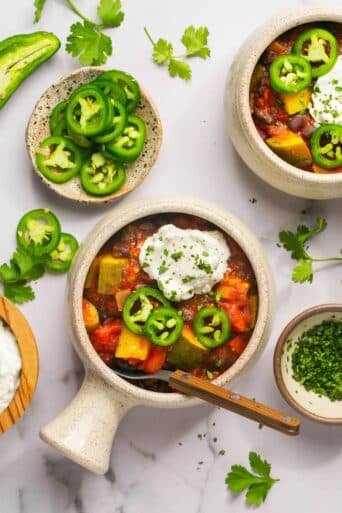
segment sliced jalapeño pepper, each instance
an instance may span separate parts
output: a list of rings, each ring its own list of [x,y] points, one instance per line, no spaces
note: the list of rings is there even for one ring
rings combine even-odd
[[[298,55],[287,54],[275,58],[270,67],[270,80],[272,88],[278,92],[285,93],[296,93],[306,88],[311,84],[312,74],[310,63],[305,58]]]
[[[333,169],[342,166],[342,125],[327,124],[321,126],[314,131],[311,137],[310,144],[314,161],[320,166],[327,169]]]
[[[36,209],[26,213],[19,221],[16,232],[17,242],[19,246],[24,248],[30,253],[36,256],[40,256],[49,254],[57,247],[60,237],[61,231],[59,222],[55,215],[47,209]]]
[[[163,306],[169,307],[170,305],[168,301],[158,289],[147,287],[143,287],[130,294],[125,303],[123,309],[123,319],[128,329],[134,333],[139,335],[144,334],[145,324],[155,307],[156,303]]]
[[[318,28],[314,28],[306,31],[299,36],[295,42],[293,48],[293,53],[299,55],[307,60],[311,64],[312,70],[312,77],[316,78],[329,72],[336,62],[339,52],[339,47],[338,42],[333,34],[326,30]]]
[[[138,83],[133,76],[129,75],[129,74],[119,70],[109,70],[100,75],[101,79],[110,80],[118,84],[122,88],[123,88],[127,96],[127,111],[130,113],[134,111],[138,104],[140,100],[140,88]]]
[[[115,140],[107,144],[106,148],[119,160],[123,162],[131,162],[137,159],[142,151],[146,137],[146,126],[144,121],[140,117],[133,115],[128,115],[127,125],[119,137]]]
[[[111,127],[106,131],[99,135],[94,136],[93,140],[97,143],[104,144],[112,141],[116,139],[122,133],[126,126],[128,117],[126,109],[122,103],[117,100],[113,100],[113,109],[114,113],[112,117],[111,123]]]
[[[111,194],[120,188],[124,183],[126,178],[126,174],[122,164],[114,160],[112,156],[105,152],[99,152],[97,153],[93,153],[89,159],[84,164],[81,169],[80,178],[82,187],[88,194],[96,196],[102,196]]]
[[[92,82],[95,85],[102,91],[104,95],[108,97],[112,100],[117,100],[121,102],[126,107],[128,100],[127,95],[124,89],[116,82],[103,78],[101,74],[99,77]]]
[[[223,309],[215,307],[204,307],[199,310],[195,317],[193,325],[194,331],[197,338],[201,344],[208,348],[214,348],[224,343],[229,337],[231,329],[230,326],[230,321],[227,315]]]
[[[43,141],[40,145],[41,153],[36,153],[36,162],[39,170],[45,178],[52,182],[61,184],[66,182],[76,175],[80,170],[82,163],[82,156],[78,147],[68,138],[60,136],[50,136]]]
[[[49,257],[45,264],[47,270],[55,272],[65,272],[70,268],[72,261],[79,246],[78,242],[74,236],[70,234],[66,233],[60,233],[60,239],[57,246],[49,255]]]
[[[87,136],[91,136],[99,134],[107,127],[108,117],[109,101],[97,87],[93,84],[88,84],[90,85],[80,87],[74,91],[69,101],[66,112],[66,117],[69,129],[74,133]]]
[[[144,332],[155,345],[163,346],[165,347],[173,344],[180,338],[184,323],[182,316],[173,308],[164,306],[166,307],[160,307],[152,311],[146,322]]]
[[[52,135],[55,135],[56,130],[58,129],[59,125],[65,118],[66,109],[68,102],[66,101],[61,101],[54,107],[51,113],[49,121],[50,130]]]

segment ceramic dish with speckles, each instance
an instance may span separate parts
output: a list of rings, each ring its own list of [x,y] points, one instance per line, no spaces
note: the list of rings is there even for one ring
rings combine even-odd
[[[227,79],[224,104],[228,126],[229,135],[237,151],[246,164],[253,172],[270,185],[284,192],[300,197],[316,199],[342,198],[342,172],[320,174],[303,170],[290,164],[277,155],[265,143],[258,131],[253,120],[250,105],[250,88],[252,75],[259,59],[269,45],[280,36],[290,30],[301,25],[322,22],[342,23],[342,9],[330,6],[328,7],[309,7],[297,11],[287,12],[270,20],[255,30],[241,46],[231,66]]]
[[[86,330],[82,313],[82,300],[85,281],[92,262],[105,243],[122,228],[135,221],[150,215],[169,213],[187,214],[196,216],[210,222],[231,237],[240,246],[247,257],[253,269],[258,287],[259,303],[257,318],[253,333],[245,350],[232,366],[213,381],[216,385],[223,385],[240,375],[255,359],[259,355],[267,340],[273,314],[274,302],[273,282],[267,260],[260,244],[248,228],[235,217],[213,205],[188,198],[171,197],[137,202],[115,209],[96,226],[82,245],[68,275],[68,297],[70,320],[74,346],[86,368],[86,376],[81,389],[70,405],[54,420],[40,431],[42,438],[70,458],[94,472],[103,473],[107,470],[113,438],[121,417],[133,406],[140,405],[167,408],[185,407],[199,404],[200,400],[177,393],[164,393],[147,390],[134,385],[119,376],[101,360],[91,343]]]
[[[26,131],[26,146],[32,165],[38,176],[47,186],[58,194],[72,200],[89,204],[102,204],[117,200],[132,191],[142,182],[153,166],[158,156],[162,140],[162,126],[159,114],[149,95],[141,87],[141,98],[135,112],[145,121],[147,128],[147,135],[143,150],[138,159],[126,166],[126,181],[120,189],[113,193],[106,196],[89,196],[81,187],[78,176],[63,184],[56,184],[46,179],[37,168],[35,156],[41,142],[50,135],[49,120],[52,109],[60,102],[67,99],[76,88],[93,80],[107,69],[103,67],[82,67],[63,77],[49,87],[42,95],[36,104],[28,123]]]
[[[321,396],[311,391],[306,390],[303,385],[294,379],[291,364],[292,355],[297,345],[297,341],[304,332],[316,325],[320,324],[324,321],[332,320],[342,322],[342,304],[325,304],[313,307],[302,312],[289,322],[279,337],[274,354],[274,374],[278,388],[287,403],[303,415],[315,421],[327,424],[338,424],[342,425],[342,401],[332,401],[327,397]]]

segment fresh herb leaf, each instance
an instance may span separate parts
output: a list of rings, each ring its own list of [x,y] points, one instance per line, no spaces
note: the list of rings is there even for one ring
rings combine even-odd
[[[112,53],[112,42],[110,38],[102,32],[100,27],[91,21],[85,20],[82,22],[77,22],[70,27],[70,33],[67,39],[66,51],[74,57],[78,57],[79,61],[82,65],[99,65],[104,64]]]
[[[185,80],[190,80],[192,75],[192,72],[190,66],[185,62],[180,60],[174,59],[169,60],[168,70],[171,77],[175,77],[177,76]]]
[[[33,289],[28,285],[24,283],[5,283],[3,288],[4,294],[10,300],[15,303],[22,304],[29,301],[34,300],[35,296]]]
[[[185,29],[181,40],[186,49],[186,56],[189,57],[197,56],[203,59],[210,57],[210,50],[208,46],[207,47],[208,41],[209,32],[207,27],[200,27],[197,29],[192,25]]]
[[[41,17],[42,13],[46,0],[34,0],[35,13],[34,16],[34,23],[35,23],[39,22]]]
[[[155,44],[153,48],[153,50],[152,57],[155,62],[159,64],[163,64],[171,59],[173,54],[173,47],[171,43],[164,39],[159,39]]]
[[[307,281],[311,283],[313,279],[313,277],[312,260],[310,259],[308,260],[299,260],[298,264],[293,268],[292,273],[292,280],[297,283],[303,283]]]
[[[227,474],[225,482],[230,490],[234,493],[240,493],[247,490],[246,497],[246,503],[255,506],[260,506],[262,502],[264,502],[271,488],[278,479],[273,479],[270,475],[271,467],[270,463],[263,459],[255,452],[249,452],[249,458],[250,466],[254,474],[241,465],[233,465],[229,473]]]
[[[101,0],[97,8],[97,14],[99,18],[105,27],[114,28],[120,26],[124,19],[124,14],[121,9],[122,5],[120,0]]]

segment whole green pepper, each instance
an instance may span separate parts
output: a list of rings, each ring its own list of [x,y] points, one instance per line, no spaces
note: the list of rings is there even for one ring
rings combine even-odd
[[[8,38],[0,42],[0,109],[3,107],[12,95],[21,84],[37,67],[55,54],[60,47],[60,41],[54,34],[46,32],[33,32],[35,33],[16,35]]]

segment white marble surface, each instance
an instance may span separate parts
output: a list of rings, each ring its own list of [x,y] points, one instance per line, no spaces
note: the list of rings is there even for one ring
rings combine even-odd
[[[40,380],[32,406],[21,422],[0,439],[0,513],[216,513],[246,511],[242,497],[234,497],[225,489],[224,478],[231,465],[239,462],[245,464],[249,450],[256,450],[272,462],[274,475],[280,479],[261,510],[274,513],[340,511],[342,499],[341,476],[342,455],[341,442],[342,428],[319,425],[303,419],[302,432],[298,438],[289,438],[228,413],[206,406],[186,410],[166,411],[139,408],[129,413],[120,425],[114,445],[110,472],[103,477],[93,475],[67,460],[39,440],[38,429],[68,403],[79,385],[82,368],[69,343],[63,312],[65,277],[45,277],[36,285],[37,299],[22,308],[36,334],[41,358]],[[295,199],[273,190],[248,171],[234,151],[227,137],[222,105],[224,82],[229,65],[241,42],[254,27],[285,7],[281,0],[235,1],[174,0],[170,2],[154,0],[123,0],[126,19],[122,27],[112,32],[115,51],[108,64],[131,71],[150,92],[159,108],[164,127],[164,141],[158,162],[142,186],[124,201],[157,195],[182,193],[213,201],[237,215],[249,225],[263,243],[275,275],[278,292],[278,307],[272,334],[264,354],[239,384],[240,391],[281,408],[287,407],[276,389],[272,371],[272,358],[275,341],[284,324],[297,312],[311,305],[342,299],[341,266],[324,267],[316,273],[313,285],[293,285],[290,280],[290,259],[276,244],[278,229],[295,226],[300,221],[312,221],[317,214],[327,217],[329,227],[313,246],[317,254],[340,252],[342,245],[340,231],[341,201],[317,202]],[[18,218],[29,209],[47,205],[57,213],[65,229],[76,234],[81,240],[108,208],[91,209],[61,200],[42,185],[31,171],[24,144],[25,125],[36,99],[51,82],[78,65],[62,49],[54,59],[30,77],[0,114],[1,260],[7,259],[14,247],[14,231]],[[183,29],[190,23],[209,26],[212,57],[208,62],[193,61],[193,81],[189,84],[170,77],[150,61],[151,49],[143,33],[146,24],[153,35],[167,37],[176,42]],[[15,33],[32,31],[33,0],[7,1],[0,16],[0,39]],[[64,41],[69,25],[76,19],[61,0],[48,0],[42,21],[36,28],[55,31]],[[77,4],[90,13],[94,12],[96,0],[78,0]],[[288,0],[286,6],[290,9],[319,2]],[[312,206],[312,215],[301,215],[301,209]],[[218,456],[219,449],[225,449],[225,456]],[[207,434],[201,441],[198,433]],[[255,196],[257,203],[248,202]]]

